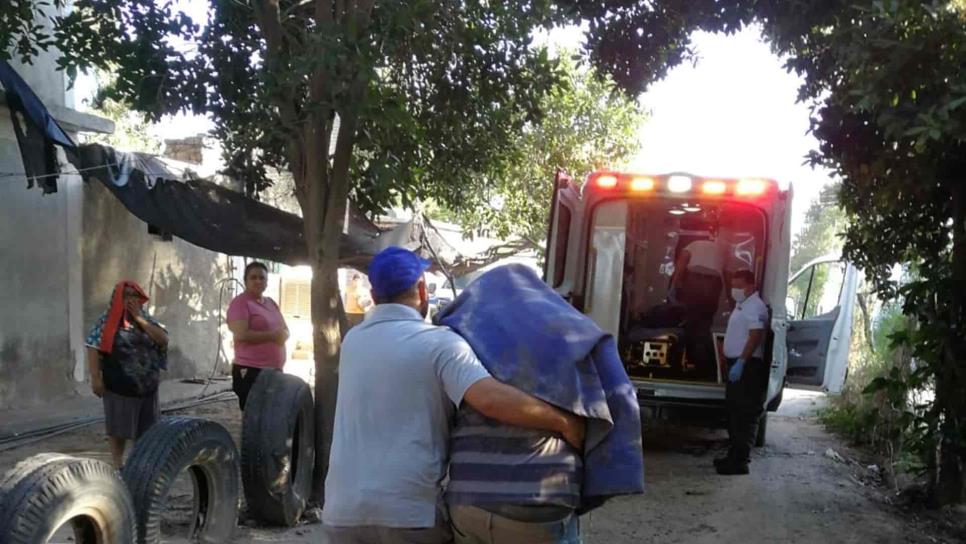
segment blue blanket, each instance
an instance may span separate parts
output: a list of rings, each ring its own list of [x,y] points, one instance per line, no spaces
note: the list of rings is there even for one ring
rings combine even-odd
[[[491,270],[480,277],[436,317],[437,323],[450,327],[468,341],[492,376],[560,408],[588,418],[582,494],[582,511],[598,506],[606,497],[643,492],[644,480],[640,412],[635,390],[620,360],[614,339],[550,288],[527,266],[509,265]]]

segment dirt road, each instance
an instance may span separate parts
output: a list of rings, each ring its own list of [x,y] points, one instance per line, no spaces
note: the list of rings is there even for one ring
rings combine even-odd
[[[769,419],[768,445],[754,453],[751,476],[717,476],[711,462],[725,445],[725,433],[695,429],[652,428],[645,436],[648,491],[644,496],[614,500],[598,512],[589,514],[584,524],[587,544],[674,543],[700,544],[705,543],[919,543],[954,542],[934,534],[932,526],[905,517],[883,500],[889,491],[871,484],[867,465],[851,461],[861,456],[824,431],[813,416],[824,396],[787,390],[782,408]],[[847,460],[843,462],[826,455],[830,448]]]
[[[822,543],[950,543],[962,540],[938,534],[933,524],[904,515],[883,500],[890,491],[867,482],[869,472],[864,464],[851,461],[861,456],[822,430],[812,415],[825,397],[786,391],[785,405],[769,422],[769,445],[755,453],[750,476],[720,477],[713,472],[712,460],[726,444],[724,432],[664,427],[648,428],[644,439],[648,489],[646,495],[617,499],[581,519],[585,544],[691,543]],[[7,468],[20,459],[41,451],[58,451],[108,459],[99,427],[92,427],[21,448],[0,453],[0,468]],[[279,542],[322,543],[319,525],[305,524],[291,530],[239,526],[236,543]],[[194,408],[189,414],[220,421],[239,439],[240,419],[234,402],[223,402]],[[843,462],[825,454],[830,448],[845,458]],[[171,531],[179,529],[175,518]],[[190,495],[182,499],[190,504]]]

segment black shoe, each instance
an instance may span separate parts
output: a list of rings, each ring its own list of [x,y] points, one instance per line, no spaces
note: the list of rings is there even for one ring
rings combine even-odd
[[[746,475],[750,473],[748,464],[744,463],[740,464],[729,462],[724,462],[716,465],[716,470],[719,475]]]
[[[714,466],[717,467],[723,465],[732,463],[730,455],[726,455],[721,457],[715,458],[713,461]],[[744,464],[746,465],[750,464],[750,459],[746,459]]]

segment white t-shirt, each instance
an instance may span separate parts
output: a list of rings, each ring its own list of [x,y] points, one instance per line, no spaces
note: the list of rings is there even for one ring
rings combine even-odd
[[[688,244],[685,249],[690,255],[687,268],[694,271],[709,274],[715,274],[720,275],[724,267],[724,252],[722,248],[716,241],[706,240],[698,240]]]
[[[325,484],[324,522],[330,526],[351,527],[367,525],[402,528],[426,528],[434,526],[441,482],[446,472],[452,420],[466,390],[473,384],[490,376],[467,342],[450,329],[426,323],[415,309],[398,304],[382,304],[375,307],[364,322],[350,330],[342,343],[337,401],[329,469]]]
[[[729,318],[725,335],[723,349],[726,358],[737,358],[741,356],[751,330],[761,330],[765,328],[768,322],[768,311],[765,304],[756,291],[743,302],[736,305]],[[755,350],[753,357],[763,357],[763,347],[764,341],[762,341]]]

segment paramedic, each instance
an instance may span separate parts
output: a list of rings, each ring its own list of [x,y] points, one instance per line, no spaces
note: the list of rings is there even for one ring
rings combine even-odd
[[[688,360],[710,381],[717,381],[717,361],[711,329],[718,307],[723,285],[724,250],[717,240],[716,229],[713,225],[709,229],[709,239],[694,241],[687,245],[678,257],[671,280],[670,302],[679,302],[685,306],[685,346]]]
[[[727,456],[714,460],[717,472],[724,475],[749,474],[750,452],[756,438],[759,422],[766,399],[770,369],[764,360],[763,346],[768,320],[768,310],[755,288],[755,279],[753,273],[747,270],[739,270],[732,275],[731,294],[736,303],[729,319],[724,341],[724,355],[728,363],[728,382],[726,388],[726,399],[729,421],[729,450]]]

